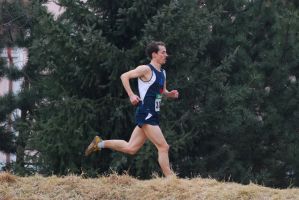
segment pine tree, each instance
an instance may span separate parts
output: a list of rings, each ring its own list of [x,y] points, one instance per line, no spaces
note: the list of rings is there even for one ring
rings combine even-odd
[[[21,47],[25,45],[25,38],[26,32],[29,26],[29,14],[25,4],[19,1],[15,1],[7,2],[5,1],[0,3],[1,9],[0,23],[1,25],[1,33],[0,46],[4,49],[12,48],[15,46],[21,46]],[[26,110],[20,105],[24,103],[16,95],[9,91],[9,93],[0,98],[1,104],[1,115],[0,120],[3,125],[1,128],[1,139],[1,143],[4,147],[4,151],[9,152],[17,151],[17,165],[20,165],[23,169],[24,165],[23,158],[24,160],[24,151],[25,139],[22,137],[26,134],[23,131],[15,129],[16,119],[13,122],[12,117],[13,113],[15,113],[16,109],[21,109],[23,119],[27,118],[25,117]],[[13,63],[9,63],[9,67],[1,59],[0,66],[0,77],[6,77],[8,80],[13,81],[18,80],[24,77],[24,71],[20,71]],[[17,135],[18,131],[18,136],[16,139],[16,147],[14,144],[14,139]]]
[[[119,165],[119,160],[111,160],[110,156],[115,154],[106,153],[101,155],[100,160],[101,165],[93,159],[85,159],[82,155],[83,150],[93,136],[99,132],[104,139],[115,138],[129,139],[133,126],[133,110],[130,106],[119,79],[121,73],[137,65],[136,58],[132,59],[133,51],[139,47],[137,36],[142,34],[143,21],[157,12],[155,8],[162,5],[161,1],[147,1],[149,10],[145,9],[143,4],[129,1],[109,3],[109,1],[90,1],[86,3],[79,1],[59,1],[66,9],[65,13],[55,21],[50,17],[46,15],[41,16],[38,24],[34,29],[39,36],[33,43],[31,50],[35,58],[31,58],[34,65],[43,66],[47,74],[43,85],[38,83],[45,101],[38,103],[38,110],[35,117],[36,121],[32,141],[33,146],[40,152],[39,157],[42,163],[48,163],[43,172],[48,173],[66,174],[70,169],[74,172],[79,172],[83,166],[86,171],[91,166],[97,166],[99,171],[105,171]],[[74,114],[70,114],[59,107],[69,101],[73,102],[72,107],[80,109]],[[80,161],[71,160],[67,163],[63,158],[77,156]],[[71,144],[67,138],[71,136],[71,143],[78,144],[74,149],[68,148]],[[70,122],[77,122],[72,124],[68,123],[60,124],[63,117]],[[86,102],[92,109],[84,115],[85,110]],[[139,15],[138,9],[148,10],[144,15]],[[53,143],[65,148],[65,152],[60,151]],[[127,23],[131,24],[128,30],[123,30]],[[83,120],[86,124],[86,128],[80,128]],[[49,112],[49,107],[58,112]],[[55,136],[56,134],[61,135],[65,140]],[[131,12],[132,16],[123,13]]]
[[[294,182],[295,167],[297,162],[293,159],[284,160],[282,155],[291,155],[292,159],[296,154],[296,141],[294,136],[296,129],[293,122],[297,118],[291,113],[296,113],[295,86],[296,81],[291,74],[295,74],[297,41],[295,37],[297,30],[296,20],[297,14],[291,4],[285,4],[278,1],[270,2],[256,1],[252,2],[242,1],[209,1],[196,7],[194,1],[192,7],[201,10],[208,9],[214,18],[208,15],[197,18],[191,14],[193,18],[192,24],[189,20],[186,26],[179,21],[187,19],[186,15],[177,17],[168,10],[147,26],[148,38],[161,39],[169,43],[171,54],[175,55],[170,61],[169,70],[173,69],[176,73],[175,77],[181,77],[178,84],[183,92],[180,101],[184,112],[180,114],[178,104],[164,116],[182,116],[174,123],[167,118],[166,133],[172,145],[173,164],[178,173],[184,176],[196,175],[217,177],[222,180],[227,178],[245,183],[253,180],[270,185],[281,186],[286,186],[290,180]],[[205,31],[195,31],[192,26],[196,23],[206,22],[203,19],[210,20],[201,27],[207,27],[212,31],[200,38]],[[283,99],[278,98],[279,94],[286,93],[285,84],[289,84],[293,82],[292,89],[287,89],[288,93]],[[291,101],[293,106],[287,112],[281,113],[288,105],[283,102]],[[145,159],[140,159],[141,164],[148,165]],[[292,178],[285,178],[286,174],[291,174]],[[182,4],[189,4],[183,2],[178,8],[183,8]],[[192,13],[192,9],[188,8],[188,13]],[[174,9],[173,13],[181,13]],[[176,24],[170,23],[172,18]],[[195,41],[196,36],[201,39]],[[290,148],[285,144],[292,144]],[[292,149],[290,154],[287,149]],[[167,18],[167,14],[172,16]],[[190,48],[190,52],[185,52]],[[182,98],[187,95],[187,99]]]
[[[30,60],[26,70],[29,86],[18,96],[6,96],[5,107],[1,108],[6,113],[21,106],[26,113],[15,126],[16,130],[27,130],[24,147],[37,151],[35,164],[39,172],[46,174],[86,173],[92,176],[112,169],[118,172],[128,171],[132,175],[142,178],[149,178],[154,171],[159,171],[155,147],[148,142],[135,157],[131,157],[105,149],[89,158],[83,157],[83,150],[97,133],[105,139],[116,138],[129,139],[134,123],[134,109],[128,102],[128,98],[122,87],[119,77],[122,73],[147,62],[143,53],[146,43],[152,40],[161,40],[165,42],[170,55],[166,67],[168,89],[179,89],[180,97],[177,101],[164,100],[162,107],[161,127],[171,148],[170,157],[173,169],[182,177],[202,176],[248,183],[254,181],[268,185],[284,187],[290,184],[298,185],[298,141],[297,137],[298,99],[298,86],[296,78],[298,74],[298,4],[294,1],[239,1],[235,0],[223,1],[172,0],[158,1],[126,1],[90,0],[85,3],[81,1],[62,0],[58,2],[67,9],[56,21],[39,2],[32,7],[31,36],[27,42],[30,52]]]

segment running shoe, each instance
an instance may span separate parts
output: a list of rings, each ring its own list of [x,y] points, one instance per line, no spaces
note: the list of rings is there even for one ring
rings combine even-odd
[[[95,136],[91,143],[90,144],[86,149],[85,152],[85,156],[88,156],[92,153],[98,151],[100,151],[100,147],[99,149],[98,145],[102,140],[99,136]]]

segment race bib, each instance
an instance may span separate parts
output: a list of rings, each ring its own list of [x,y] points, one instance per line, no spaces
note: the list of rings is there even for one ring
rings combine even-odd
[[[155,103],[155,111],[158,112],[160,111],[160,106],[162,98],[162,95],[161,94],[157,94],[156,96]]]

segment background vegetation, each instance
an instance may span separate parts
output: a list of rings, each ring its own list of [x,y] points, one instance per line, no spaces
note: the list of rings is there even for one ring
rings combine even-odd
[[[14,80],[24,78],[23,90],[18,94],[8,94],[0,99],[1,119],[2,125],[0,130],[1,150],[17,152],[17,161],[14,167],[14,172],[21,175],[37,172],[47,175],[53,174],[62,175],[70,173],[94,175],[105,173],[110,169],[120,172],[127,171],[130,175],[141,178],[150,178],[153,172],[159,172],[156,149],[148,142],[136,156],[128,156],[106,149],[88,158],[83,156],[84,149],[95,135],[99,134],[105,139],[115,138],[128,139],[134,126],[134,108],[130,105],[119,78],[122,73],[148,61],[143,53],[146,43],[152,40],[161,40],[165,42],[170,56],[166,67],[168,88],[180,90],[180,98],[176,101],[164,100],[162,111],[162,129],[171,147],[170,158],[174,170],[180,177],[190,177],[199,176],[239,182],[246,184],[252,181],[269,186],[284,187],[299,185],[299,142],[298,131],[299,109],[298,104],[299,46],[299,4],[294,0],[224,0],[211,1],[199,0],[113,0],[89,0],[85,3],[78,0],[60,0],[59,4],[67,9],[58,19],[54,19],[42,5],[45,1],[35,1],[27,6],[19,3],[1,3],[0,18],[1,31],[0,43],[1,47],[13,46],[17,45],[29,48],[29,62],[21,72],[13,68],[7,69],[3,60],[0,63],[0,75]],[[5,126],[8,114],[16,109],[21,109],[21,116],[13,123],[16,134],[7,135]],[[16,26],[15,36],[11,37],[7,32]],[[35,150],[33,156],[26,155],[24,150]]]

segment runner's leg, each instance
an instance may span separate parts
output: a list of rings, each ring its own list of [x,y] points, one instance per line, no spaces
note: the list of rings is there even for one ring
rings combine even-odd
[[[168,152],[169,150],[169,146],[166,141],[164,136],[159,126],[155,126],[147,124],[142,125],[142,129],[144,132],[147,138],[155,145],[158,150],[158,161],[163,173],[166,177],[172,175],[173,175],[173,173],[170,168]]]
[[[124,140],[104,140],[104,148],[108,148],[121,152],[133,155],[142,147],[146,140],[146,136],[143,130],[137,126],[136,126],[130,138],[129,142],[128,142]]]

